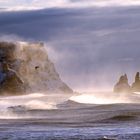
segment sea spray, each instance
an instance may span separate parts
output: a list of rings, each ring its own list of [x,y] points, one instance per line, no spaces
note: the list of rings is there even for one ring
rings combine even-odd
[[[108,91],[110,92],[100,92],[84,93],[79,95],[75,95],[70,98],[70,100],[80,103],[91,104],[111,104],[126,103],[139,103],[140,100],[138,99],[136,94],[134,93],[115,93]]]
[[[28,118],[43,118],[46,116],[42,114],[40,114],[40,111],[45,113],[45,111],[50,110],[58,110],[57,105],[62,103],[68,101],[71,96],[70,94],[63,94],[53,93],[49,94],[43,93],[31,93],[31,94],[16,96],[0,96],[0,118],[3,119],[7,118],[10,119],[17,118],[15,119],[21,118],[19,119]],[[31,111],[35,111],[36,112],[35,115],[31,115],[33,114],[29,112]]]

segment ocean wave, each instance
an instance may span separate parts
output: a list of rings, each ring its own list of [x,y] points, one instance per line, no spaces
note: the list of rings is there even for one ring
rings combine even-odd
[[[52,93],[53,94],[39,93],[32,93],[32,94],[16,96],[0,96],[0,118],[12,118],[35,118],[36,116],[39,117],[44,117],[44,116],[39,114],[35,114],[34,116],[30,113],[29,112],[29,111],[36,110],[40,110],[44,111],[51,110],[55,110],[57,109],[57,105],[66,101],[70,98],[71,95],[60,94],[56,94]]]
[[[73,121],[73,118],[77,123],[78,121],[85,122],[81,119],[84,119],[89,118],[86,120],[97,121],[112,119],[114,120],[116,119],[112,117],[119,116],[123,116],[124,111],[127,111],[132,113],[134,111],[139,112],[139,107],[140,99],[139,95],[135,94],[136,93],[132,94],[124,95],[116,94],[109,92],[105,92],[107,93],[90,93],[92,94],[87,93],[74,95],[56,94],[52,94],[36,93],[28,95],[5,97],[0,97],[0,118],[33,118],[43,118],[56,120],[59,118],[63,119],[65,121]],[[129,114],[124,114],[129,118]],[[133,113],[132,115],[136,116]]]
[[[99,93],[84,93],[79,95],[75,95],[70,98],[70,100],[80,103],[87,104],[111,104],[126,103],[140,103],[140,96],[137,95],[139,94],[133,93],[121,93],[105,92],[101,92]]]

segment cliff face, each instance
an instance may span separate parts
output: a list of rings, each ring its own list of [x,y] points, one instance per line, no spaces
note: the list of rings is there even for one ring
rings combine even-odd
[[[20,92],[66,92],[71,93],[72,91],[65,83],[61,81],[59,75],[56,71],[54,65],[49,59],[45,48],[42,43],[35,44],[22,42],[14,43],[0,42],[0,92],[15,92],[13,93]]]

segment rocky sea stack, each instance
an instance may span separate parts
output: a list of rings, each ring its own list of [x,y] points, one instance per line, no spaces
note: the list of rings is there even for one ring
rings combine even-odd
[[[128,83],[128,79],[126,74],[124,75],[122,75],[117,83],[114,87],[114,92],[119,92],[117,93],[124,92],[130,92],[131,89],[129,84]]]
[[[140,76],[138,71],[136,74],[134,83],[132,85],[132,91],[135,92],[140,92]]]
[[[63,92],[72,93],[73,91],[60,79],[59,75],[56,71],[53,63],[49,60],[48,55],[46,51],[46,47],[44,47],[43,43],[32,43],[18,42],[14,43],[4,42],[0,42],[0,94],[7,93],[13,94],[17,94],[35,92],[43,92],[47,93],[54,92]]]
[[[133,82],[132,86],[129,85],[127,75],[126,74],[121,76],[119,80],[115,86],[114,87],[114,92],[120,93],[124,92],[128,93],[133,92],[140,92],[140,75],[138,71],[136,74],[134,84]]]

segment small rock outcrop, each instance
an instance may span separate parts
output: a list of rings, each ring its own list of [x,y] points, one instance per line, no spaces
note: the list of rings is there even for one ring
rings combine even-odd
[[[18,94],[25,93],[30,93],[39,92],[52,93],[63,92],[72,93],[73,91],[60,79],[59,75],[56,70],[53,63],[50,60],[46,51],[46,47],[44,47],[43,43],[34,43],[18,42],[14,43],[4,42],[0,42],[0,94],[7,93],[13,94],[20,93]]]
[[[135,82],[133,83],[131,88],[133,92],[140,92],[140,73],[138,72],[137,71],[135,78]]]
[[[114,92],[119,93],[124,93],[122,92],[127,93],[131,91],[131,88],[129,84],[128,83],[128,79],[126,74],[124,75],[122,75],[117,83],[114,87]]]

